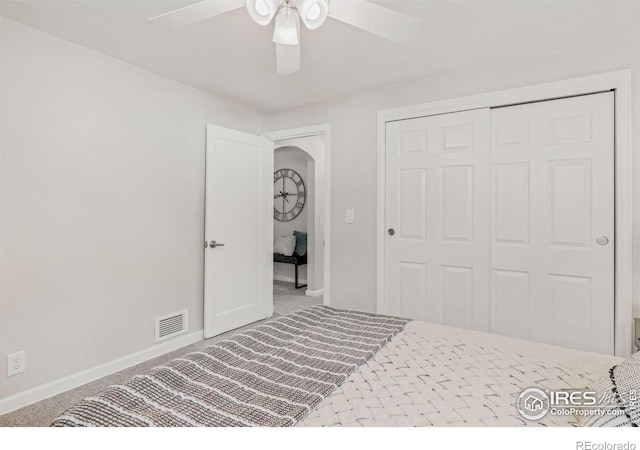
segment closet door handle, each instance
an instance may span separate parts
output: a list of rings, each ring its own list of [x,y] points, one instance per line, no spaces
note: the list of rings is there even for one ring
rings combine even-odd
[[[212,240],[209,245],[211,247],[209,248],[215,249],[217,247],[225,246],[225,244],[223,243],[219,243],[214,240]]]
[[[388,232],[389,236],[394,236],[395,232],[396,231],[392,228],[389,228],[387,232]]]

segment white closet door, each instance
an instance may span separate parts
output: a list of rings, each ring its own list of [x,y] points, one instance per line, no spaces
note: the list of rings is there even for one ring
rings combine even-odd
[[[386,312],[459,327],[489,331],[489,206],[490,201],[489,132],[490,110],[484,109],[387,123],[386,133],[386,222],[388,231],[386,242]]]
[[[614,350],[614,168],[613,93],[605,93],[491,109],[482,109],[387,123],[386,134],[386,227],[393,232],[386,235],[385,312],[449,325],[480,330],[589,351],[612,354]]]
[[[613,92],[492,109],[491,114],[492,129],[491,308],[491,330],[497,333],[579,349],[612,354],[614,350],[614,155]]]

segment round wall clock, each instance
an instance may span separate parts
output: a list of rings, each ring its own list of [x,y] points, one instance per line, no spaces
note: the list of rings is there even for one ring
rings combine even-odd
[[[298,173],[290,169],[283,168],[274,172],[274,218],[279,221],[284,222],[290,221],[297,217],[303,209],[306,198],[306,191],[304,183],[302,179]]]

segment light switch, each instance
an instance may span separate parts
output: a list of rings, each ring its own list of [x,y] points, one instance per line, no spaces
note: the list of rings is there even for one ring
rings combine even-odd
[[[324,216],[325,215],[321,214],[319,216],[319,225],[324,225]]]
[[[347,224],[353,224],[354,222],[354,210],[352,209],[347,209],[346,212],[346,217],[345,219]]]

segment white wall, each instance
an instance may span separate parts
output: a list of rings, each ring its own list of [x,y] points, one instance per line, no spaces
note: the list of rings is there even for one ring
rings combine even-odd
[[[613,42],[537,59],[429,78],[290,110],[265,114],[262,119],[262,132],[329,122],[332,127],[331,192],[332,203],[331,278],[331,306],[354,308],[375,311],[376,297],[376,190],[377,112],[386,109],[571,78],[631,67],[633,74],[633,138],[634,154],[640,154],[640,37],[628,40]],[[634,306],[635,316],[640,316],[640,237],[636,236],[634,247]],[[640,157],[634,159],[634,223],[640,224]],[[355,224],[345,224],[345,211],[348,207],[355,209]]]
[[[154,317],[183,309],[189,309],[189,332],[203,329],[203,229],[205,124],[212,123],[258,134],[260,115],[197,90],[0,17],[0,95],[0,398],[147,348],[154,346]],[[6,378],[6,354],[26,350],[27,372]]]
[[[284,168],[290,169],[296,171],[301,177],[305,185],[307,193],[304,208],[298,216],[289,222],[281,222],[274,219],[274,239],[283,236],[290,236],[296,231],[307,233],[308,225],[308,220],[309,200],[314,194],[313,184],[309,183],[308,168],[308,163],[307,159],[301,151],[290,147],[278,148],[277,145],[274,154],[274,171]],[[294,280],[294,264],[274,263],[274,279],[279,280]],[[299,284],[306,284],[307,280],[307,265],[303,265],[298,268],[299,280]]]

